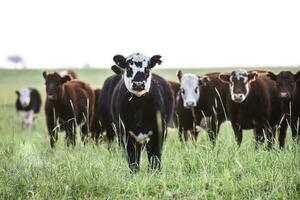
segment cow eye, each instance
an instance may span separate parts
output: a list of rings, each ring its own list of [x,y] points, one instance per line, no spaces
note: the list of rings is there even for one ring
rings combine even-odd
[[[194,91],[195,91],[196,95],[198,92],[198,87],[196,87]]]
[[[127,76],[127,77],[131,77],[133,75],[133,71],[132,68],[128,67],[126,68]]]
[[[180,90],[183,96],[185,93],[185,91],[182,87]]]

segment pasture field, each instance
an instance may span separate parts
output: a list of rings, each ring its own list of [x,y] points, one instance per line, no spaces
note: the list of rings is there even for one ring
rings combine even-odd
[[[131,176],[122,152],[116,141],[110,153],[107,149],[107,144],[103,143],[97,146],[91,141],[85,147],[78,138],[76,148],[67,148],[64,139],[65,133],[60,133],[58,143],[55,149],[50,148],[43,109],[40,114],[36,127],[22,131],[20,121],[15,110],[16,90],[24,86],[31,86],[37,88],[42,94],[43,104],[45,100],[45,88],[41,70],[0,70],[0,199],[238,199],[300,199],[300,145],[292,143],[290,129],[287,135],[286,147],[281,151],[277,147],[269,151],[262,148],[254,150],[253,136],[252,131],[244,131],[244,137],[241,147],[237,148],[232,129],[229,122],[223,124],[215,148],[212,147],[205,132],[201,132],[196,143],[190,141],[183,145],[179,142],[177,130],[171,128],[164,146],[161,172],[148,171],[146,153],[142,155],[141,170],[136,174]],[[103,82],[112,72],[108,70],[94,70],[77,70],[79,78],[88,82],[95,87],[100,86]],[[169,79],[176,80],[176,70],[170,70],[154,69],[155,72]],[[184,72],[190,71],[200,74],[213,70],[184,70]],[[272,71],[279,72],[280,68]]]

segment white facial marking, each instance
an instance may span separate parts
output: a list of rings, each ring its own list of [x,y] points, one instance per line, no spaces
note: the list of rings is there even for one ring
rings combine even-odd
[[[249,93],[250,88],[249,86],[248,77],[248,73],[247,71],[242,69],[239,69],[234,71],[234,75],[232,75],[230,76],[230,80],[231,84],[230,85],[230,89],[231,99],[236,102],[239,103],[243,102],[245,100]],[[242,80],[245,85],[246,93],[235,93],[234,90],[234,82],[233,80],[234,78],[238,80],[238,81],[242,79]]]
[[[199,85],[199,79],[196,75],[192,74],[184,74],[181,79],[180,85],[181,89],[181,95],[183,100],[184,106],[184,107],[189,108],[194,107],[196,106],[200,96]]]
[[[29,88],[22,88],[21,90],[20,88],[19,94],[20,92],[19,99],[22,106],[27,107],[30,103],[30,96],[31,92]]]
[[[149,73],[149,77],[145,80],[143,80],[145,87],[143,90],[139,91],[134,90],[133,87],[133,80],[137,73],[139,72],[143,73],[145,72],[145,68],[147,68],[149,63],[150,59],[145,56],[144,55],[135,53],[131,55],[126,58],[126,61],[131,60],[132,60],[133,63],[129,65],[132,70],[132,76],[128,77],[127,76],[127,70],[125,70],[125,72],[123,75],[125,85],[128,90],[129,91],[135,95],[139,97],[143,95],[148,92],[149,92],[151,84],[151,80],[152,76],[151,71]],[[141,63],[141,66],[138,66],[137,63]]]

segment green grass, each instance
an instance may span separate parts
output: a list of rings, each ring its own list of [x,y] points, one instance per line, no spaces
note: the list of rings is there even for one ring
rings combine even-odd
[[[205,132],[201,133],[196,143],[189,142],[183,145],[179,143],[177,130],[170,130],[164,148],[162,160],[162,171],[158,173],[147,171],[147,162],[146,153],[143,154],[140,172],[134,175],[130,174],[122,151],[114,144],[111,152],[108,152],[106,142],[97,147],[91,142],[84,146],[77,138],[78,144],[75,148],[67,148],[64,142],[64,133],[59,133],[59,141],[55,150],[50,148],[46,129],[44,111],[40,113],[37,126],[33,129],[21,130],[20,121],[14,107],[16,96],[14,91],[23,86],[30,86],[38,88],[45,100],[44,83],[40,70],[13,71],[7,70],[0,70],[0,191],[0,199],[121,199],[274,199],[300,199],[300,147],[292,142],[289,131],[286,148],[281,151],[277,148],[268,152],[264,148],[254,151],[253,135],[251,131],[244,132],[244,139],[241,147],[237,148],[231,128],[228,122],[223,125],[215,148],[212,148]],[[78,70],[78,76],[82,79],[89,82],[95,87],[100,86],[108,75],[113,74],[108,70]],[[155,70],[160,74],[169,79],[176,79],[176,70]],[[202,74],[209,70],[184,70]]]

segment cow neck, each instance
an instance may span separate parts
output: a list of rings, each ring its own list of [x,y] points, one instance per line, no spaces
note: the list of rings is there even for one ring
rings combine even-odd
[[[290,108],[292,101],[291,103],[292,97],[289,99],[281,99],[281,107],[283,111],[286,115],[290,115]]]

